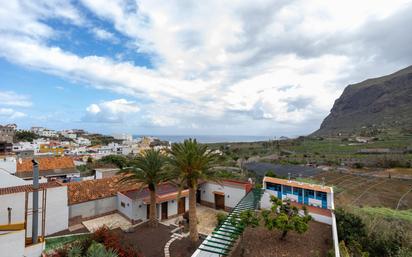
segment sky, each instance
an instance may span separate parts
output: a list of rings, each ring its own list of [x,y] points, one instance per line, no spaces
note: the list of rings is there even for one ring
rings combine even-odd
[[[21,128],[43,126],[53,129],[83,128],[89,131],[109,134],[114,133],[185,135],[237,135],[292,136],[309,134],[318,128],[346,86],[373,77],[389,74],[412,64],[412,2],[401,0],[326,1],[288,0],[269,1],[265,0],[212,0],[204,1],[170,0],[166,1],[150,0],[137,1],[125,0],[9,0],[0,2],[0,124],[15,123]]]

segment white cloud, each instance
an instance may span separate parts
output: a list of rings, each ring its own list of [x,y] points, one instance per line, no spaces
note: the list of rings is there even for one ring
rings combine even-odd
[[[114,34],[110,32],[100,28],[95,27],[91,29],[92,32],[96,37],[97,38],[101,40],[105,40],[115,42],[117,42],[117,40]]]
[[[12,120],[15,119],[21,118],[26,116],[26,114],[15,110],[10,108],[0,108],[0,117],[3,118]]]
[[[139,112],[140,110],[139,106],[135,102],[131,101],[127,101],[126,99],[117,99],[115,100],[102,102],[98,104],[92,104],[86,108],[87,114],[83,119],[84,121],[89,122],[99,122],[116,123],[123,122],[125,117],[129,115],[129,114],[133,114]]]
[[[12,91],[0,91],[0,105],[11,106],[25,107],[29,107],[33,104],[32,103],[29,97],[25,95],[18,94]]]
[[[371,0],[363,1],[271,1],[267,0],[249,1],[227,1],[213,0],[202,2],[144,0],[136,2],[109,0],[81,0],[85,7],[107,23],[112,23],[115,31],[131,40],[126,44],[136,46],[136,51],[151,54],[154,68],[148,69],[107,57],[77,55],[49,44],[48,40],[56,36],[54,29],[45,23],[46,19],[61,18],[80,27],[85,23],[82,14],[67,0],[54,7],[44,1],[37,5],[28,1],[21,5],[13,1],[0,4],[0,55],[12,62],[86,84],[101,89],[146,100],[141,107],[151,125],[163,127],[169,126],[214,129],[219,133],[220,128],[248,133],[251,127],[265,126],[266,131],[288,124],[298,131],[305,122],[319,122],[329,111],[334,101],[346,84],[371,75],[381,75],[412,63],[410,56],[399,51],[407,51],[408,47],[395,47],[401,42],[405,46],[412,42],[411,37],[406,37],[402,31],[393,41],[384,43],[372,33],[365,33],[381,21],[395,27],[407,23],[411,12],[398,15],[403,10],[412,10],[410,2],[402,0],[390,1]],[[87,117],[94,120],[105,120],[109,122],[121,122],[127,114],[107,105],[113,101],[89,105]],[[113,40],[114,34],[101,27],[91,27],[95,36],[104,40]],[[403,58],[386,58],[392,51],[386,51],[388,44],[393,49],[401,49],[396,53]],[[401,17],[391,23],[394,17]],[[111,103],[118,106],[123,104]]]

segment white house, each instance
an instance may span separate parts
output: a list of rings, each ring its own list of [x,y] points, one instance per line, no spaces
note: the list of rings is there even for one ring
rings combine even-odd
[[[317,221],[332,225],[332,212],[334,208],[333,195],[333,188],[331,187],[320,185],[307,183],[291,180],[268,177],[264,177],[263,182],[263,188],[266,190],[262,197],[261,206],[263,208],[271,208],[270,198],[272,195],[280,199],[285,200],[287,199],[291,201],[293,205],[300,207],[305,206],[312,217]]]
[[[89,146],[91,145],[91,141],[89,139],[82,137],[76,137],[78,138],[74,139],[75,143],[76,143],[81,146]]]
[[[188,199],[188,190],[181,191],[179,198],[177,201],[178,193],[178,188],[174,185],[170,183],[165,183],[158,186],[156,194],[156,202],[157,218],[160,220],[164,220],[172,218],[185,213],[188,209],[189,204]],[[142,190],[138,190],[136,189],[123,192],[118,192],[117,210],[134,223],[140,221],[144,221],[149,218],[150,200],[150,192],[147,187]]]
[[[39,191],[39,207],[38,228],[40,241],[33,243],[25,238],[31,238],[32,224],[32,202],[33,190],[32,185],[22,181],[16,181],[17,178],[7,173],[7,175],[15,178],[8,180],[9,186],[4,186],[0,188],[0,248],[3,253],[7,253],[7,257],[19,257],[23,256],[30,257],[39,257],[44,247],[44,236],[68,229],[68,223],[67,187],[57,182],[41,183]],[[4,181],[4,177],[1,177],[2,181]]]
[[[224,180],[218,183],[209,181],[199,184],[197,192],[197,202],[204,205],[217,209],[223,209],[229,211],[236,206],[236,204],[252,189],[252,184],[248,182],[243,182],[235,180]]]

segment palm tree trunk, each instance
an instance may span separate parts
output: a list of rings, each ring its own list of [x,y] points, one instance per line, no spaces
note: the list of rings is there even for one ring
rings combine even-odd
[[[196,188],[192,187],[190,187],[189,190],[189,223],[190,239],[192,243],[196,243],[197,242],[199,238],[198,235],[197,224],[196,205]]]
[[[150,190],[150,202],[149,219],[149,225],[152,227],[157,227],[156,209],[156,194],[154,190]]]

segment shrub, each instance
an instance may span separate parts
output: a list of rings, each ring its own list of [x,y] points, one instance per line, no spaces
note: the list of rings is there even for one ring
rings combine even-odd
[[[219,226],[226,220],[227,216],[227,214],[223,212],[220,212],[216,214],[217,224],[217,226]]]

